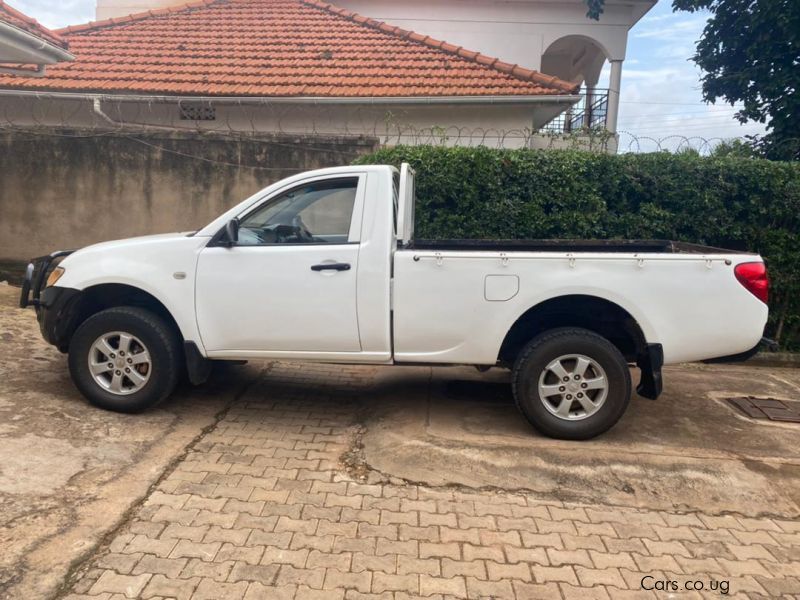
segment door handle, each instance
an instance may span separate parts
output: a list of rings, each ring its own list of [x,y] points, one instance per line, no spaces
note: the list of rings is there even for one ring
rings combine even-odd
[[[351,266],[349,263],[322,263],[320,264],[312,265],[311,268],[312,271],[321,271],[328,270],[345,271],[350,270]]]

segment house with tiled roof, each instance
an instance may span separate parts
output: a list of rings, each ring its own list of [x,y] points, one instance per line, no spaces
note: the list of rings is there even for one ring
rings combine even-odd
[[[28,111],[40,115],[30,121],[38,125],[124,128],[128,126],[192,130],[327,135],[372,135],[390,142],[426,142],[437,136],[510,146],[529,144],[530,135],[581,103],[580,86],[591,79],[605,60],[590,51],[601,46],[576,33],[579,57],[571,57],[572,47],[559,37],[541,54],[512,62],[503,58],[514,53],[488,44],[503,56],[492,55],[469,43],[470,39],[480,46],[484,38],[440,26],[437,37],[426,32],[432,21],[417,19],[417,31],[318,0],[205,0],[151,9],[136,13],[110,16],[88,24],[68,27],[55,33],[67,40],[76,61],[51,67],[46,78],[0,75],[0,96],[18,123],[26,123]],[[386,10],[391,3],[373,2],[363,4],[363,10]],[[651,6],[654,0],[630,0],[628,4]],[[98,14],[105,16],[111,5],[98,3]],[[609,0],[607,12],[614,13],[615,0]],[[453,34],[457,44],[444,37]],[[407,22],[397,13],[397,22]]]
[[[68,51],[68,43],[64,37],[40,24],[35,20],[12,7],[2,0],[0,0],[0,73],[4,73],[40,76],[44,74],[46,66],[63,61],[69,61],[74,58]]]
[[[586,17],[586,0],[402,0],[334,0],[338,6],[402,28],[491,56],[510,64],[516,64],[583,86],[579,103],[549,126],[551,130],[566,130],[588,126],[601,126],[615,132],[619,107],[619,90],[629,31],[659,0],[605,0],[604,10],[598,21]],[[99,20],[178,4],[184,0],[97,0],[96,14]],[[607,75],[601,80],[604,64]]]

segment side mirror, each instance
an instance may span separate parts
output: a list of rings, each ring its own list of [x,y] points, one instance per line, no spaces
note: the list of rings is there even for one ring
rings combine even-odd
[[[225,226],[226,242],[229,247],[234,245],[238,242],[239,226],[239,218],[232,218]]]

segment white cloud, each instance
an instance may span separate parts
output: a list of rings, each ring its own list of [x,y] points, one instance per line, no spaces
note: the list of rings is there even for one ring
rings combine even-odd
[[[625,68],[623,72],[624,76],[627,81],[635,81],[659,83],[676,80],[685,80],[688,82],[697,83],[697,77],[692,74],[688,74],[687,71],[676,67],[664,67],[653,69],[637,69]],[[624,66],[628,66],[627,60]]]
[[[634,31],[633,36],[639,39],[647,39],[666,40],[673,41],[677,38],[683,38],[688,34],[693,35],[702,29],[707,17],[703,16],[691,19],[677,20],[674,15],[667,15],[672,19],[661,19],[657,21],[659,27],[650,27],[654,23],[649,22],[645,22],[647,26],[641,29]],[[664,27],[662,23],[670,23]]]
[[[61,0],[57,2],[50,0],[12,0],[13,7],[34,18],[47,27],[55,29],[74,24],[84,23],[94,19],[95,3],[91,0]]]

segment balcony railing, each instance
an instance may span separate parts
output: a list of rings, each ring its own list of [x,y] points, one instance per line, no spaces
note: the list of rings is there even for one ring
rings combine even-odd
[[[581,130],[590,130],[603,129],[607,126],[608,108],[608,89],[593,89],[590,95],[585,89],[580,94],[580,100],[575,104],[542,127],[541,132],[554,134],[577,132]]]

